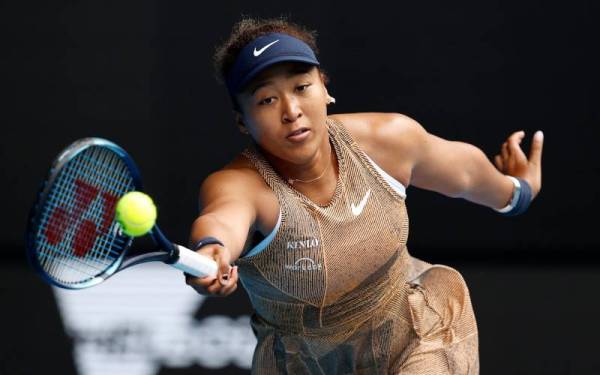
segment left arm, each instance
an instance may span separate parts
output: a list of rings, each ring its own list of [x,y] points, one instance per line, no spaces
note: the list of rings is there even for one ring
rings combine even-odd
[[[519,145],[524,136],[524,132],[513,133],[502,146],[500,154],[495,156],[496,168],[481,150],[475,146],[464,142],[446,140],[429,133],[416,121],[404,115],[391,113],[356,113],[352,114],[339,114],[330,116],[341,121],[365,151],[370,156],[393,177],[406,185],[410,184],[420,188],[437,192],[450,197],[463,198],[472,202],[492,208],[501,208],[507,205],[512,197],[514,185],[505,175],[524,178],[532,188],[533,198],[537,195],[541,188],[541,159],[543,138],[534,137],[531,148],[529,159],[525,156]]]
[[[507,205],[512,196],[514,185],[505,175],[509,175],[522,178],[528,182],[532,189],[533,197],[537,195],[541,188],[541,157],[543,142],[543,138],[537,136],[533,138],[529,159],[525,155],[519,146],[525,134],[521,131],[513,133],[501,147],[501,153],[495,156],[496,167],[490,162],[485,154],[477,147],[467,143],[452,141],[448,141],[428,133],[414,120],[409,120],[413,122],[410,126],[415,139],[414,145],[419,149],[412,169],[411,182],[418,187],[439,192],[450,196],[463,198],[472,202],[492,208],[501,208]]]

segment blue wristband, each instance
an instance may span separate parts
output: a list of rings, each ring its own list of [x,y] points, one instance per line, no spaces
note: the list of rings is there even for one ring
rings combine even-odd
[[[217,244],[221,246],[225,245],[219,240],[214,237],[206,236],[208,237],[204,237],[197,241],[195,245],[195,246],[191,249],[195,251],[207,245],[212,244]]]
[[[516,203],[512,202],[511,203],[513,206],[511,210],[507,212],[501,213],[502,216],[516,216],[521,214],[525,212],[528,208],[531,202],[532,198],[532,190],[530,186],[526,180],[516,177],[520,184],[520,193]]]

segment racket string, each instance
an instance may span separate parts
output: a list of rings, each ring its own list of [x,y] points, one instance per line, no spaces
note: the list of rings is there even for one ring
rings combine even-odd
[[[100,147],[90,147],[65,165],[57,177],[48,198],[40,222],[38,233],[40,263],[47,273],[63,282],[81,282],[96,276],[114,263],[130,240],[118,232],[112,212],[108,216],[106,210],[112,211],[117,197],[135,188],[128,168],[120,157],[110,150]],[[52,245],[44,235],[52,219],[52,215],[59,207],[75,214],[67,219],[67,228],[61,232],[62,237],[58,244]],[[87,243],[91,248],[81,256],[77,256],[72,247],[77,240]],[[91,185],[94,189],[76,190],[77,181]],[[86,220],[90,222],[86,230],[82,226]],[[108,194],[116,198],[112,204]]]
[[[81,207],[81,201],[76,199],[71,187],[75,185],[75,181],[81,177],[82,165],[84,158],[77,158],[72,160],[70,165],[64,167],[64,171],[55,185],[55,201],[53,205],[50,205],[48,212],[60,202],[71,212],[85,210],[85,207]],[[66,246],[73,243],[77,227],[73,221],[77,221],[78,217],[68,216],[67,230],[62,233],[64,237],[61,242]],[[60,278],[60,264],[55,263],[50,265],[47,269],[48,273],[53,274]],[[88,277],[97,274],[96,269],[88,270],[79,270]],[[85,264],[78,259],[74,255],[70,255],[71,259],[77,262]],[[59,251],[60,255],[69,256],[69,254],[63,251]],[[46,257],[45,263],[54,259],[51,257]],[[47,220],[51,219],[48,216]]]

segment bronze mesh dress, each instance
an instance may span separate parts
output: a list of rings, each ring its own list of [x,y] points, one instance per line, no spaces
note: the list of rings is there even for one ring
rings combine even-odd
[[[477,328],[468,291],[463,278],[456,270],[442,265],[431,265],[410,256],[406,247],[409,224],[404,198],[394,190],[377,171],[341,124],[328,118],[329,135],[339,163],[339,176],[333,199],[325,207],[316,204],[287,184],[273,169],[257,150],[249,147],[244,153],[275,193],[280,204],[281,222],[275,237],[263,251],[238,259],[240,278],[255,310],[252,319],[252,327],[258,341],[253,360],[252,373],[260,374],[479,374]]]

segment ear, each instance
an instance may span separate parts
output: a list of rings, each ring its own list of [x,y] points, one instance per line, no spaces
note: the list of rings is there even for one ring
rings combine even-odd
[[[235,115],[235,122],[238,128],[241,133],[246,135],[250,133],[249,132],[245,125],[242,114],[238,111],[234,111]]]
[[[325,91],[326,103],[327,105],[332,104],[336,102],[335,98],[329,95],[327,88],[327,84],[329,81],[328,76],[321,70],[319,70],[319,73],[323,87],[324,91]]]
[[[330,95],[329,94],[326,87],[325,86],[326,103],[327,105],[336,103],[336,102],[335,98]]]

